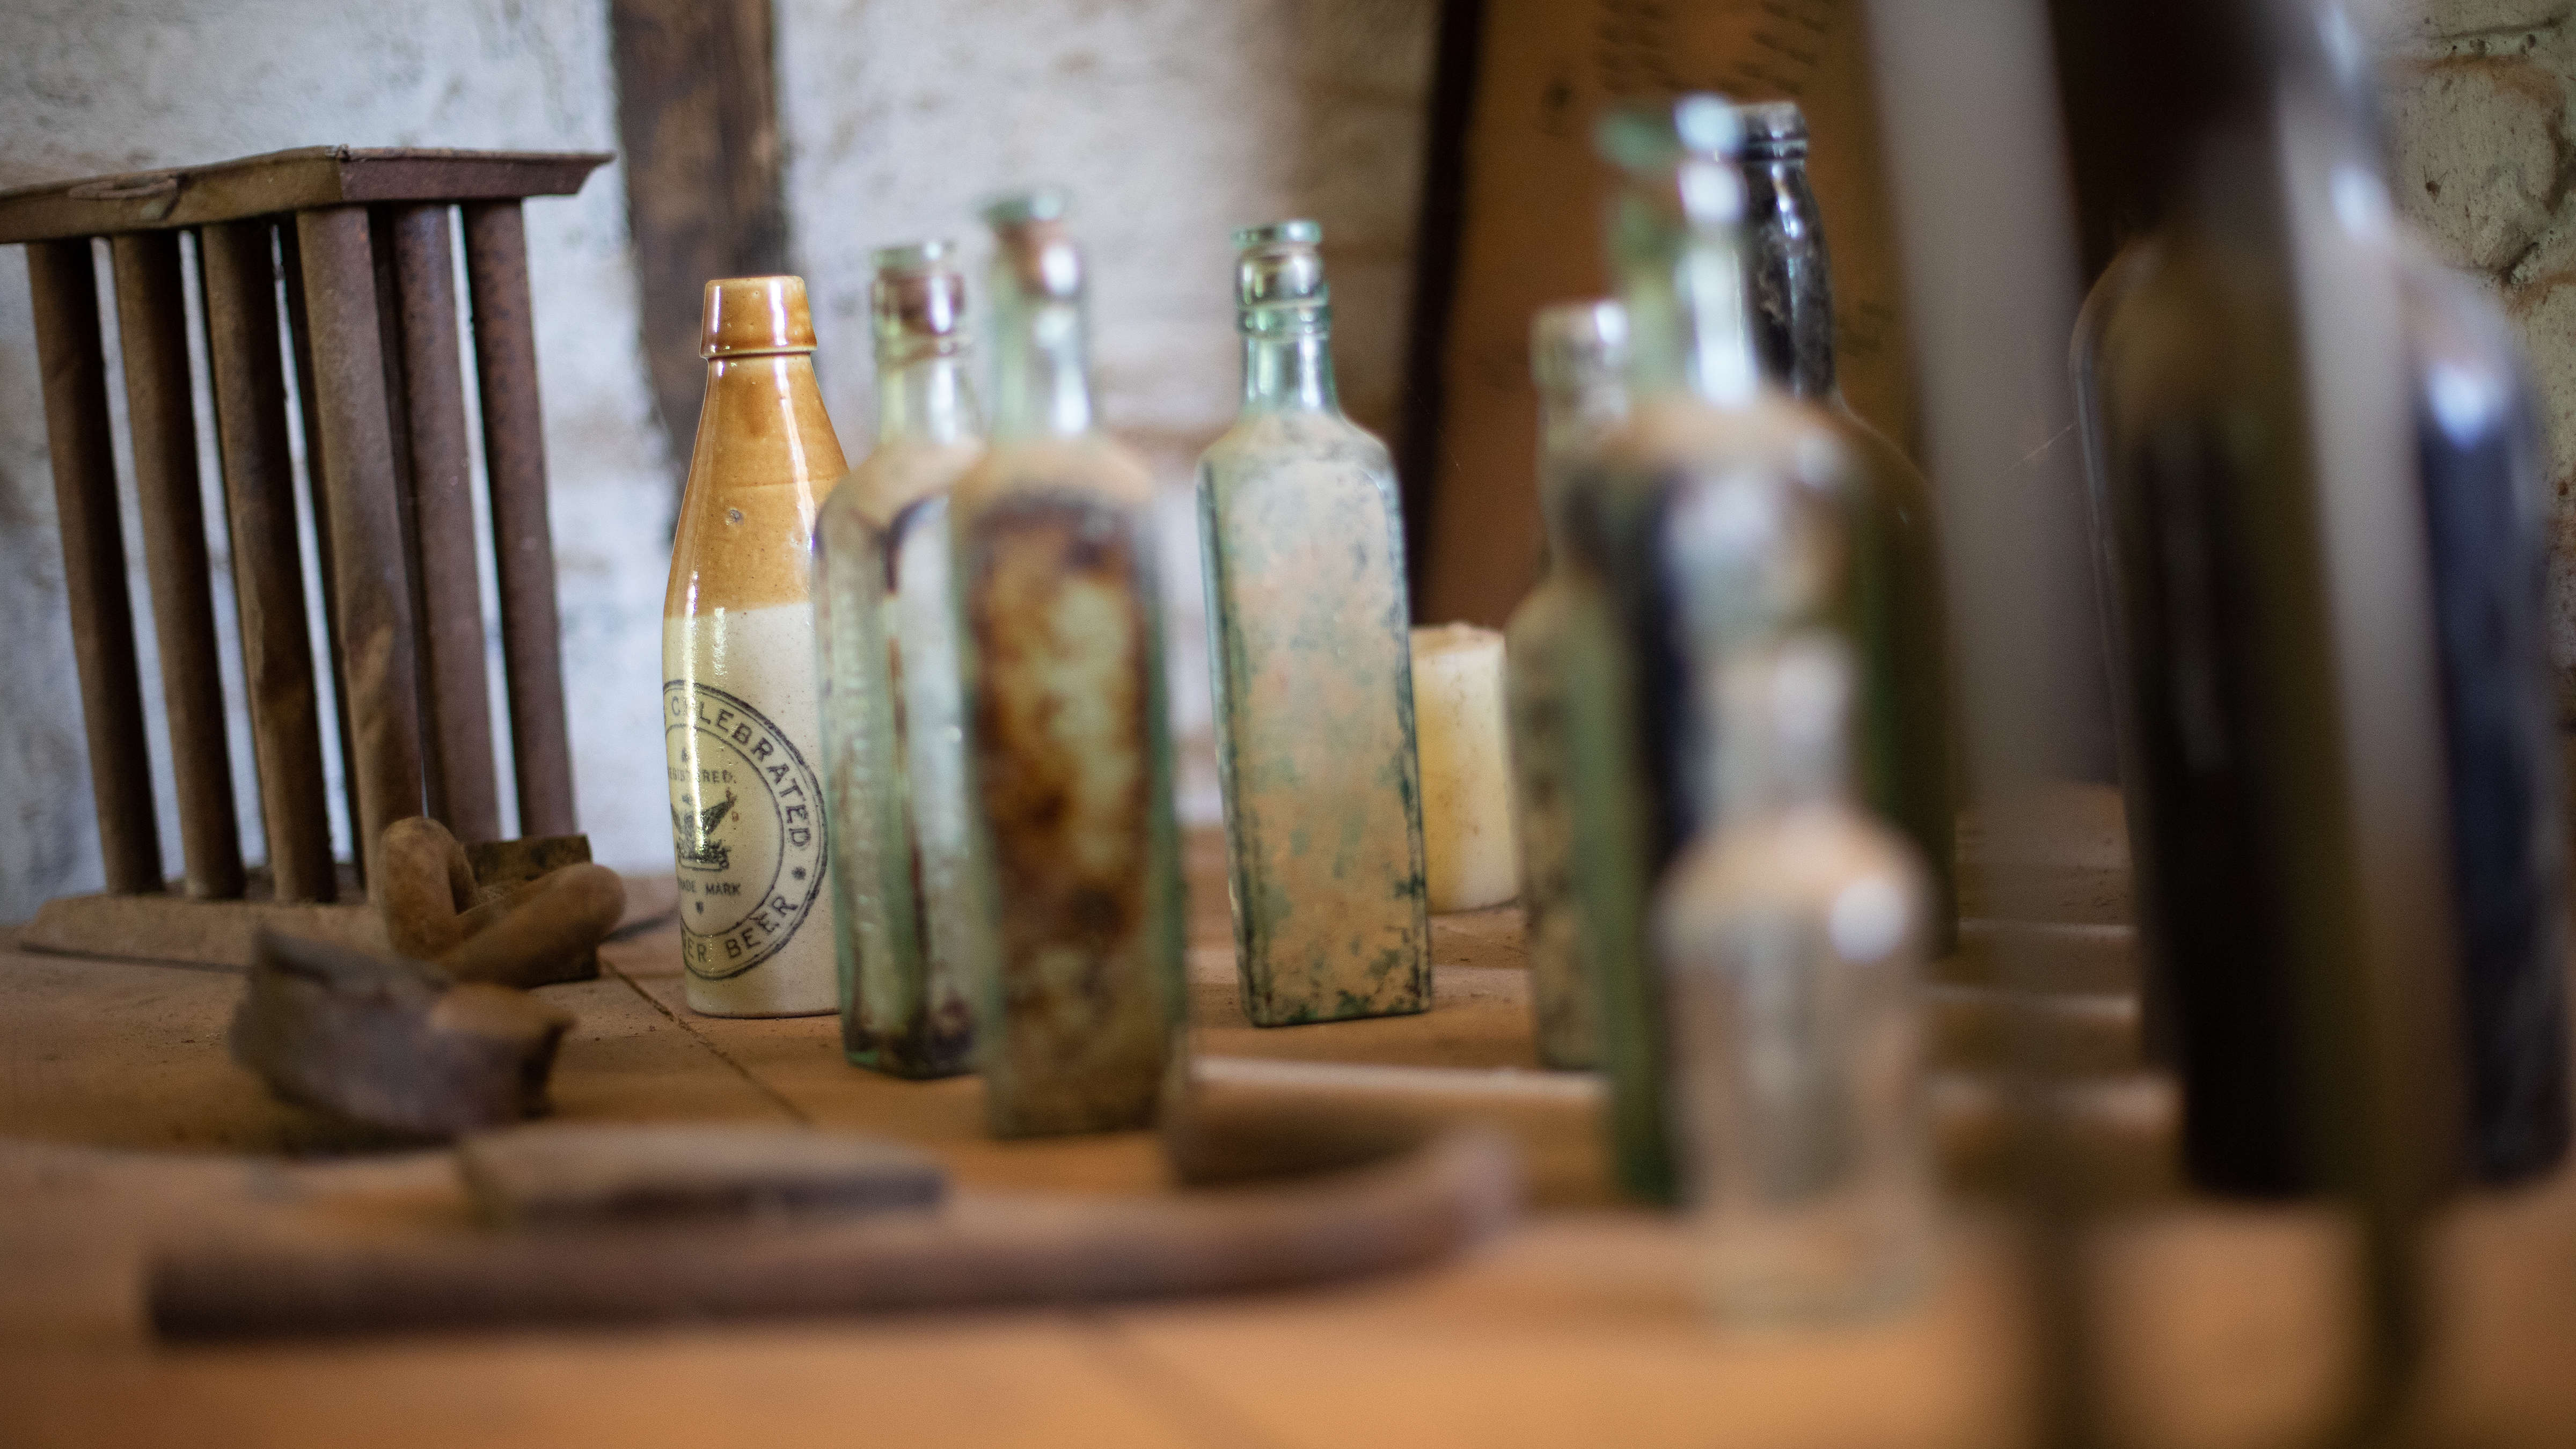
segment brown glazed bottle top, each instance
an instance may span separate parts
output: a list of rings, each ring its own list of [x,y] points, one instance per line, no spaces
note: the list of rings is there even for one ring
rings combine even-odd
[[[705,288],[701,353],[706,358],[813,351],[816,346],[804,281],[795,275],[712,280]]]

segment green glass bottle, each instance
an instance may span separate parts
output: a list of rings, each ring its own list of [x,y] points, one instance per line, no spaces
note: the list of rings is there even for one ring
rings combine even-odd
[[[851,1063],[898,1076],[929,1079],[972,1070],[974,1041],[973,943],[991,929],[966,889],[965,759],[948,552],[948,490],[982,455],[979,412],[967,368],[963,279],[951,243],[933,241],[877,251],[872,296],[879,402],[876,447],[833,492],[817,519],[815,600],[844,1050]]]
[[[1420,779],[1416,750],[1401,509],[1388,450],[1340,412],[1329,349],[1330,311],[1315,222],[1293,221],[1238,231],[1238,324],[1244,339],[1244,394],[1238,422],[1206,451],[1199,468],[1198,495],[1237,954],[1245,1013],[1255,1025],[1270,1026],[1424,1012],[1432,1002]]]
[[[1544,307],[1532,320],[1532,368],[1540,403],[1539,492],[1550,548],[1550,569],[1514,612],[1506,631],[1506,690],[1518,839],[1522,857],[1522,896],[1538,1056],[1544,1065],[1562,1069],[1591,1068],[1597,1061],[1597,982],[1587,956],[1574,891],[1567,744],[1567,613],[1578,585],[1568,581],[1565,489],[1580,463],[1627,411],[1627,323],[1624,309],[1612,300]]]
[[[1859,799],[1913,839],[1929,870],[1933,951],[1945,955],[1956,941],[1955,811],[1946,619],[1935,502],[1929,482],[1899,447],[1850,408],[1840,386],[1830,265],[1823,219],[1807,174],[1809,139],[1806,117],[1795,102],[1780,101],[1739,107],[1745,131],[1743,165],[1748,184],[1747,232],[1756,355],[1768,380],[1815,407],[1835,427],[1860,466],[1863,487],[1847,520],[1852,556],[1843,611],[1858,650],[1859,687],[1854,739]]]
[[[1717,96],[1690,95],[1662,108],[1622,108],[1604,117],[1597,140],[1626,181],[1610,212],[1610,244],[1630,325],[1630,413],[1573,472],[1566,496],[1568,758],[1573,761],[1574,886],[1581,931],[1599,978],[1601,1063],[1610,1086],[1614,1163],[1624,1188],[1647,1201],[1676,1201],[1680,1158],[1673,1141],[1663,972],[1644,930],[1651,890],[1708,815],[1717,745],[1710,679],[1729,653],[1793,625],[1837,623],[1847,573],[1843,522],[1861,485],[1847,447],[1819,411],[1763,383],[1752,346],[1742,228],[1745,198],[1737,111]]]
[[[950,494],[950,527],[969,780],[967,882],[993,932],[978,945],[980,1055],[990,1130],[1005,1137],[1129,1128],[1149,1124],[1184,1044],[1183,899],[1172,791],[1160,609],[1148,508],[1153,484],[1143,463],[1096,428],[1087,373],[1082,258],[1063,227],[1064,195],[1043,190],[997,200],[983,213],[994,234],[995,387],[991,449]]]

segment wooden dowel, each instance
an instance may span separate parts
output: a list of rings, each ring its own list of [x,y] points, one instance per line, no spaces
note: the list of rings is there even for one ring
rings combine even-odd
[[[471,465],[465,418],[448,205],[426,204],[388,208],[400,309],[402,348],[424,640],[425,726],[431,778],[443,783],[443,810],[434,811],[458,839],[469,843],[498,839],[500,832],[471,490]]]
[[[422,761],[415,638],[374,272],[369,215],[362,206],[311,209],[296,216],[313,365],[305,380],[316,400],[335,571],[334,598],[354,736],[359,817],[354,824],[370,882],[382,878],[374,866],[385,824],[422,812]]]
[[[196,445],[179,240],[174,231],[122,234],[111,242],[135,471],[178,799],[186,890],[193,898],[236,899],[246,886],[229,760]]]
[[[326,646],[326,665],[332,690],[342,775],[341,796],[352,839],[352,855],[363,887],[367,855],[360,837],[359,771],[339,625],[331,527],[314,358],[304,289],[301,245],[297,228],[290,220],[276,228],[293,366],[298,380],[298,408],[305,447],[307,501],[313,517]]]
[[[271,222],[259,220],[212,225],[199,231],[200,267],[250,715],[275,898],[281,901],[332,901],[336,895],[312,656],[304,591],[278,332]]]
[[[69,606],[107,890],[120,895],[159,891],[162,877],[115,477],[94,264],[88,239],[31,243],[27,252]]]
[[[569,835],[577,830],[560,656],[561,646],[523,216],[518,201],[468,202],[462,206],[478,381],[497,568],[521,836]]]
[[[404,357],[401,305],[393,236],[393,206],[377,206],[370,211],[370,251],[383,379],[405,576],[409,589],[415,671],[415,698],[420,707],[421,771],[424,813],[444,821],[447,810],[446,784],[428,710],[430,699],[428,620],[430,616],[423,573],[410,436],[409,388]]]

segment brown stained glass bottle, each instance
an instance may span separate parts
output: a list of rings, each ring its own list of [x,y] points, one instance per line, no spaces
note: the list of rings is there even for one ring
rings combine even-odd
[[[993,274],[995,388],[991,448],[950,494],[950,537],[959,622],[969,785],[968,882],[993,930],[974,969],[983,991],[978,1020],[989,1127],[1004,1137],[1134,1128],[1152,1120],[1184,1039],[1183,922],[1156,566],[1148,512],[1153,484],[1143,463],[1097,428],[1087,371],[1082,260],[1065,227],[1063,194],[1042,190],[998,200],[984,212],[998,245]]]
[[[979,413],[967,370],[964,281],[950,243],[935,241],[879,250],[872,293],[879,403],[876,444],[821,510],[816,547],[816,609],[845,1053],[854,1064],[908,1078],[940,1077],[973,1069],[976,942],[991,929],[964,882],[968,810],[954,611],[949,577],[948,490],[983,455]]]
[[[817,508],[847,467],[820,397],[812,361],[814,340],[803,281],[765,276],[708,283],[702,350],[708,361],[708,387],[677,528],[665,613],[663,701],[687,1002],[698,1012],[726,1017],[829,1014],[838,998],[822,791],[813,615],[810,603],[810,540]]]

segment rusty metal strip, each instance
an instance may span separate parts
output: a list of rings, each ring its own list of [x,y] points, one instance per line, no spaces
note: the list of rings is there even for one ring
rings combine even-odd
[[[162,884],[159,841],[146,758],[146,740],[113,460],[95,271],[89,240],[34,243],[27,251],[69,606],[107,890],[118,895],[158,891]]]
[[[175,232],[119,236],[112,244],[133,456],[178,797],[186,890],[197,898],[230,899],[241,897],[246,884],[226,737],[225,707],[218,662],[191,389],[179,240]]]
[[[243,667],[276,900],[330,902],[337,895],[295,505],[277,317],[271,224],[263,220],[212,225],[199,234],[200,268],[243,652]]]

